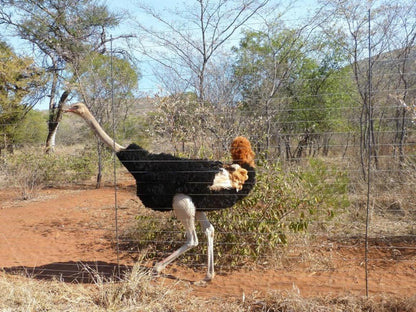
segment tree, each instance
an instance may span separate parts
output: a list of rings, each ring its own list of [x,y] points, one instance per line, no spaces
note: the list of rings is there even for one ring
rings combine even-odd
[[[207,97],[207,77],[210,65],[215,57],[239,29],[265,8],[270,0],[251,0],[242,2],[237,0],[227,1],[223,0],[217,1],[199,0],[175,10],[165,10],[170,14],[164,15],[162,10],[158,11],[142,2],[139,7],[154,23],[137,22],[138,28],[142,35],[140,51],[157,63],[156,71],[167,89],[173,94],[188,91],[195,93],[200,102],[212,100]],[[153,49],[146,46],[146,36],[150,37],[152,46],[164,47],[157,49]],[[160,25],[157,30],[148,25]],[[169,81],[163,78],[168,77]]]
[[[236,121],[234,112],[235,104],[235,90],[230,82],[232,61],[230,57],[231,39],[235,39],[238,31],[251,21],[258,21],[265,13],[274,10],[269,4],[270,0],[251,0],[242,2],[237,0],[225,1],[200,0],[186,3],[174,9],[157,10],[143,2],[139,3],[139,9],[146,15],[146,22],[137,22],[139,49],[141,53],[152,60],[153,73],[161,83],[163,91],[160,97],[171,96],[172,104],[183,95],[192,94],[197,98],[184,104],[194,112],[200,112],[196,127],[199,129],[193,132],[190,143],[203,145],[209,141],[219,146],[226,146],[235,133],[231,131]],[[198,139],[195,135],[203,133]],[[183,105],[178,109],[184,109]]]
[[[327,156],[329,149],[329,141],[333,132],[343,131],[340,127],[348,121],[349,114],[345,114],[346,107],[351,107],[352,100],[355,94],[351,79],[349,67],[345,68],[346,56],[333,40],[322,40],[321,34],[317,33],[304,41],[301,50],[305,52],[300,57],[300,62],[298,66],[294,66],[288,77],[280,95],[286,97],[285,111],[279,114],[278,119],[281,124],[290,124],[291,129],[285,129],[287,134],[293,132],[292,136],[298,137],[298,144],[292,153],[286,153],[297,159],[305,155],[314,156],[322,150],[323,155]]]
[[[252,116],[259,121],[256,133],[263,134],[263,137],[258,137],[256,142],[264,142],[263,150],[269,151],[270,147],[272,124],[281,103],[276,96],[287,79],[292,67],[295,63],[290,60],[299,60],[296,54],[300,53],[300,45],[298,45],[299,34],[296,30],[278,31],[274,25],[265,31],[255,31],[247,32],[244,37],[240,42],[240,47],[233,49],[237,56],[237,60],[234,69],[234,78],[241,91],[243,104],[248,116]]]
[[[62,115],[62,108],[71,93],[72,86],[78,74],[80,63],[90,51],[103,54],[106,52],[106,44],[111,40],[107,36],[107,29],[117,26],[120,20],[118,16],[109,12],[106,6],[97,1],[87,0],[47,0],[43,1],[25,0],[0,0],[0,22],[12,28],[17,36],[32,44],[42,61],[42,65],[49,74],[49,107],[48,136],[46,142],[46,152],[53,151],[56,132]]]
[[[0,127],[0,133],[2,133],[2,142],[0,146],[8,148],[11,152],[16,139],[16,129],[21,122],[37,102],[38,98],[36,93],[39,87],[44,83],[43,78],[43,71],[34,65],[33,59],[17,56],[8,45],[0,41]]]
[[[247,115],[254,118],[253,126],[257,127],[256,133],[263,134],[256,139],[263,144],[262,150],[270,151],[272,141],[278,147],[277,154],[288,159],[301,157],[306,147],[314,143],[317,150],[319,142],[324,136],[318,133],[328,132],[330,128],[330,112],[333,107],[325,96],[327,89],[335,87],[336,80],[331,78],[338,72],[342,57],[342,53],[329,41],[321,41],[318,35],[312,36],[311,32],[305,27],[297,29],[281,28],[279,23],[269,25],[264,31],[249,31],[240,42],[239,47],[234,49],[237,60],[234,67],[234,78],[241,91],[243,107]],[[292,151],[292,138],[298,138],[298,146]]]
[[[396,90],[395,97],[386,97],[392,101],[387,100],[387,106],[396,105],[395,109],[394,128],[395,135],[393,141],[394,148],[393,151],[393,156],[398,156],[399,164],[401,168],[405,160],[405,145],[407,136],[407,126],[406,122],[408,111],[402,104],[416,99],[416,91],[415,93],[416,79],[414,73],[416,68],[413,61],[416,55],[416,50],[415,46],[416,40],[416,3],[413,1],[405,1],[396,6],[389,12],[392,17],[391,28],[389,39],[390,48],[393,52],[388,55],[394,65],[395,68],[391,68],[392,73],[391,77],[395,79],[389,79],[385,89]]]
[[[116,125],[121,121],[125,122],[133,105],[135,92],[138,88],[139,72],[131,63],[128,59],[91,52],[80,63],[77,83],[74,87],[84,103],[87,103],[91,111],[98,121],[106,130],[115,129]],[[97,140],[98,162],[98,170],[96,187],[99,188],[101,183],[103,163],[102,158],[103,145],[100,140]]]
[[[205,128],[201,125],[209,123],[206,118],[209,116],[209,105],[198,105],[196,95],[192,93],[185,93],[164,97],[160,97],[156,98],[156,112],[153,114],[152,123],[153,132],[160,137],[168,140],[168,142],[174,149],[177,154],[188,152],[192,156],[198,156],[200,157],[207,156],[199,154],[206,144],[211,143],[208,135],[204,133]],[[188,142],[192,143],[191,151],[186,151],[185,147]]]
[[[410,100],[412,86],[411,63],[416,35],[415,2],[406,0],[398,2],[373,1],[369,5],[361,1],[344,1],[326,0],[321,2],[325,8],[321,15],[326,17],[326,23],[322,25],[323,33],[328,33],[328,38],[337,33],[338,42],[348,56],[354,79],[361,103],[360,122],[360,129],[361,135],[360,142],[362,175],[366,177],[366,168],[372,164],[379,169],[379,159],[380,147],[393,143],[393,153],[398,152],[400,165],[403,161],[403,145],[405,137],[404,116],[406,112],[401,105],[397,105],[398,101],[392,101],[388,96],[392,89],[405,90],[398,96],[403,100]],[[395,132],[393,142],[383,142],[383,131],[389,129]],[[389,120],[395,120],[394,126],[389,124]],[[370,155],[371,163],[367,163]],[[385,117],[391,115],[391,119]]]
[[[15,130],[14,140],[16,144],[42,144],[47,133],[47,113],[33,109],[27,113],[27,114],[23,120],[19,122]]]

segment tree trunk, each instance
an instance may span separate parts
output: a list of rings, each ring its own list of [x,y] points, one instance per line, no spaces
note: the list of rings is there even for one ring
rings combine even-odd
[[[329,152],[329,145],[331,137],[331,135],[329,134],[324,134],[323,137],[323,144],[322,155],[326,157],[328,156]]]
[[[54,151],[56,134],[60,120],[62,119],[62,110],[65,103],[70,93],[70,91],[69,90],[65,90],[62,94],[60,99],[58,105],[53,104],[52,100],[51,99],[51,104],[49,116],[48,127],[48,134],[46,142],[46,153],[53,153]]]
[[[54,118],[50,116],[50,118],[48,122],[48,135],[46,141],[46,152],[47,154],[55,152],[54,151],[55,145],[55,141],[57,129],[58,127],[58,123],[53,121],[56,118]]]
[[[305,150],[308,144],[310,137],[310,131],[307,129],[301,139],[299,140],[298,145],[294,153],[295,160],[298,161],[302,158],[303,151]]]
[[[97,147],[98,161],[96,182],[96,189],[98,189],[101,187],[102,175],[102,166],[103,168],[102,161],[102,143],[99,141],[97,141]]]
[[[405,158],[404,151],[404,147],[406,135],[405,120],[406,111],[403,107],[402,109],[401,124],[400,130],[400,134],[398,135],[399,139],[399,168],[402,169],[403,167],[404,162]]]
[[[291,150],[290,143],[290,139],[289,135],[285,135],[284,137],[285,149],[286,159],[290,161],[291,160],[292,160]]]
[[[58,123],[53,121],[56,118],[50,117],[49,121],[48,122],[48,135],[46,141],[46,149],[45,151],[47,154],[52,153],[54,152],[55,144],[56,132],[58,127]]]

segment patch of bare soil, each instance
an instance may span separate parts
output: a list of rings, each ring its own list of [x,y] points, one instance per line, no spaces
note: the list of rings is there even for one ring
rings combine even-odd
[[[90,282],[92,278],[91,272],[98,272],[102,274],[114,274],[117,270],[118,255],[114,247],[115,227],[115,189],[109,186],[96,190],[93,186],[86,185],[71,188],[42,190],[35,200],[19,200],[17,191],[12,189],[0,190],[0,267],[6,272],[24,272],[33,277],[41,279],[55,278],[67,281]],[[181,287],[188,287],[193,294],[206,298],[241,298],[245,295],[254,294],[260,296],[274,290],[294,290],[304,296],[340,295],[344,294],[365,295],[365,280],[363,242],[358,240],[353,242],[320,242],[315,256],[329,259],[331,264],[325,271],[304,265],[290,265],[286,268],[277,270],[256,268],[227,272],[218,272],[214,280],[203,287],[197,286],[192,283],[202,279],[205,272],[192,270],[186,267],[175,265],[170,266],[156,282]],[[369,294],[378,294],[383,293],[402,297],[415,295],[416,285],[416,262],[415,241],[408,242],[404,239],[394,245],[409,247],[401,249],[378,248],[375,242],[369,267]],[[119,185],[117,193],[118,221],[121,227],[129,224],[137,213],[137,205],[130,205],[131,201],[137,201],[134,185],[129,182]],[[124,254],[118,257],[123,269],[130,269],[134,262],[132,255]],[[377,242],[380,246],[387,243]],[[303,250],[297,250],[300,256]]]

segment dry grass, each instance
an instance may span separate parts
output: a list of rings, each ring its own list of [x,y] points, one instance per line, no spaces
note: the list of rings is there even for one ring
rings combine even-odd
[[[368,298],[364,297],[351,296],[333,297],[326,297],[304,298],[294,291],[292,292],[276,292],[267,294],[264,298],[255,299],[257,297],[250,298],[249,309],[242,311],[280,311],[284,312],[295,311],[325,312],[329,311],[356,312],[360,311],[377,312],[416,312],[416,296],[409,298],[403,299],[385,296],[377,296]]]
[[[194,311],[198,309],[204,311],[204,306],[207,311],[239,311],[239,305],[235,303],[225,303],[214,300],[208,301],[189,295],[189,291],[184,287],[179,288],[174,285],[168,286],[153,282],[152,277],[136,265],[135,268],[120,280],[104,280],[97,275],[92,277],[96,281],[92,284],[73,284],[60,281],[44,281],[26,277],[0,274],[0,311],[86,311],[90,312],[97,311]]]
[[[323,311],[367,311],[388,312],[393,311],[416,312],[416,296],[403,299],[386,296],[380,296],[367,298],[352,296],[303,298],[294,290],[290,292],[283,291],[260,294],[255,293],[239,299],[231,298],[227,301],[217,298],[206,299],[194,296],[186,286],[168,285],[153,282],[151,276],[137,266],[129,274],[119,281],[111,280],[104,281],[96,275],[94,284],[70,284],[59,281],[43,281],[32,278],[0,274],[0,311],[86,311],[90,312],[101,311],[231,311],[235,312],[244,311]]]

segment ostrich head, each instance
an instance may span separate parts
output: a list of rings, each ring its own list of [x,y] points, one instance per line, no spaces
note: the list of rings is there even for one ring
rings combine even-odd
[[[62,110],[65,112],[70,112],[78,115],[82,117],[84,117],[88,115],[90,115],[90,113],[86,105],[80,102],[73,104],[72,106],[67,109]]]
[[[230,150],[233,161],[239,165],[246,164],[254,168],[255,166],[254,160],[255,154],[252,149],[249,141],[246,137],[239,136],[234,139],[231,145],[231,146]]]

